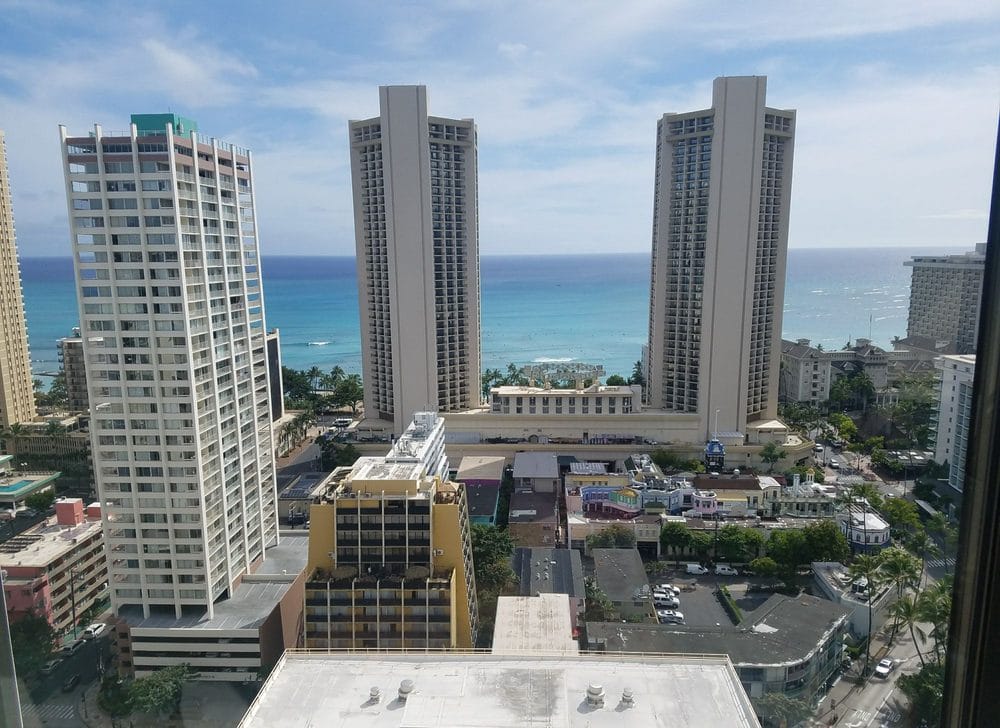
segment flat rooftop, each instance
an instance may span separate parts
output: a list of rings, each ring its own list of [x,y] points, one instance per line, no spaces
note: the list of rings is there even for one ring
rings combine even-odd
[[[460,462],[456,477],[458,481],[463,482],[467,480],[495,480],[499,482],[502,479],[506,458],[498,456],[464,456]]]
[[[604,462],[578,462],[570,463],[570,472],[575,475],[608,475],[607,466]]]
[[[577,549],[560,549],[541,547],[517,547],[514,552],[512,567],[519,580],[520,592],[521,596],[530,596],[542,593],[558,593],[581,599],[585,597],[585,587],[581,555]]]
[[[423,476],[424,468],[419,462],[391,462],[382,457],[362,457],[357,460],[348,482],[368,480],[415,480]]]
[[[728,625],[715,628],[692,628],[655,624],[587,623],[587,632],[590,649],[598,645],[609,652],[627,652],[640,651],[680,653],[726,653],[736,666],[775,665],[802,661],[821,645],[837,625],[846,619],[849,610],[828,600],[806,595],[793,598],[777,594],[771,596],[761,607],[746,615],[739,626]]]
[[[515,491],[510,498],[508,523],[513,524],[554,521],[557,519],[556,500],[556,493],[537,493],[530,491]]]
[[[466,492],[469,515],[477,517],[494,517],[496,513],[500,490],[498,486],[487,484],[467,484],[463,486]]]
[[[637,548],[596,548],[591,551],[594,562],[594,571],[598,584],[612,602],[630,602],[637,597],[649,596],[648,578]]]
[[[79,547],[81,540],[100,533],[102,527],[100,519],[88,520],[77,526],[58,525],[54,516],[48,518],[36,526],[17,535],[0,544],[0,566],[8,567],[19,566],[23,567],[46,568],[54,562]]]
[[[307,559],[308,539],[306,532],[301,535],[284,536],[280,544],[267,549],[264,560],[254,574],[245,576],[230,598],[217,602],[214,606],[214,616],[209,619],[207,614],[184,616],[178,619],[171,614],[154,614],[149,617],[143,617],[141,607],[128,607],[120,610],[120,616],[126,620],[132,629],[178,629],[227,630],[256,630],[272,612],[287,592],[294,580],[305,568]]]
[[[495,654],[520,654],[542,652],[574,655],[579,653],[577,642],[573,637],[573,612],[568,595],[564,594],[549,593],[536,596],[502,596],[498,598],[492,649]]]
[[[730,661],[723,655],[678,656],[580,655],[571,658],[533,654],[524,656],[458,652],[401,654],[308,652],[289,650],[278,663],[240,724],[241,728],[271,728],[317,726],[328,728],[353,728],[357,726],[405,728],[508,728],[519,726],[581,728],[639,728],[669,726],[673,728],[755,728],[760,725]],[[603,706],[590,705],[585,696],[590,685],[600,685],[605,695]],[[403,680],[413,680],[413,690],[404,702],[397,697]],[[630,707],[620,701],[625,689],[631,690],[634,702]],[[381,693],[377,701],[369,698],[374,687]]]

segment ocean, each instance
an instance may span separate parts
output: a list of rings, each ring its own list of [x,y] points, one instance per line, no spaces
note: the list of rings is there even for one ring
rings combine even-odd
[[[603,365],[607,373],[629,375],[647,337],[649,294],[649,254],[628,254],[545,256],[483,256],[481,260],[483,368],[505,368],[508,363],[575,361]],[[910,272],[902,263],[914,255],[964,252],[963,248],[790,249],[788,256],[783,332],[787,339],[808,338],[831,350],[859,337],[869,338],[888,349],[893,337],[906,334]],[[346,257],[263,256],[262,263],[267,326],[281,329],[282,364],[297,369],[319,368],[327,372],[338,364],[346,371],[361,373],[360,342],[354,258]],[[39,373],[58,371],[56,340],[69,335],[78,321],[71,258],[21,258],[21,262],[33,371]]]

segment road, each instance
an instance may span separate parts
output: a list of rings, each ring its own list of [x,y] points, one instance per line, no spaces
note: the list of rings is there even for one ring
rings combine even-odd
[[[81,696],[86,686],[99,679],[104,667],[110,662],[110,630],[97,639],[85,641],[80,649],[73,655],[68,655],[51,676],[43,677],[33,682],[29,695],[20,695],[25,727],[42,725],[57,728],[77,728],[84,725],[77,713],[77,705],[82,707]],[[70,692],[61,691],[63,683],[73,674],[80,674],[80,683]]]

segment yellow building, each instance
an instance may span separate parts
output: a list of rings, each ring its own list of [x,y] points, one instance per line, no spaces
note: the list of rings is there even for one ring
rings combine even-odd
[[[360,458],[348,478],[319,497],[310,512],[309,554],[305,599],[305,647],[338,649],[357,648],[387,649],[469,648],[475,645],[478,621],[468,510],[464,487],[427,474],[422,462],[395,462],[390,458]]]
[[[18,255],[16,247],[15,234],[4,134],[0,129],[0,426],[6,428],[15,423],[30,422],[36,415],[34,396]]]

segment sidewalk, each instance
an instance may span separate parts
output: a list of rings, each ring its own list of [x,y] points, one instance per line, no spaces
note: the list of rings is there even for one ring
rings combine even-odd
[[[77,706],[77,714],[81,721],[89,728],[113,728],[112,720],[100,708],[97,701],[97,697],[100,689],[100,679],[86,687]]]

